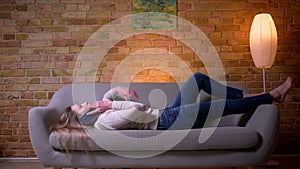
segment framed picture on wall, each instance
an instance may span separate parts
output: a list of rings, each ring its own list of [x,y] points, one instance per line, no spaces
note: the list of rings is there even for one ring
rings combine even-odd
[[[176,17],[177,11],[177,4],[176,0],[133,0],[133,29],[136,30],[172,30],[176,29],[177,25],[177,21]]]

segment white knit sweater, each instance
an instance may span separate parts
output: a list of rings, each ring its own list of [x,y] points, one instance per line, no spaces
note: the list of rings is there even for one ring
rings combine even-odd
[[[112,104],[112,109],[108,110],[103,113],[100,114],[97,120],[94,125],[95,128],[100,129],[111,129],[115,130],[134,129],[150,129],[154,130],[157,128],[158,120],[158,115],[159,109],[157,109],[147,108],[144,104],[132,101],[113,101]],[[113,96],[117,95],[113,89],[111,89],[104,95],[103,100],[112,100]]]

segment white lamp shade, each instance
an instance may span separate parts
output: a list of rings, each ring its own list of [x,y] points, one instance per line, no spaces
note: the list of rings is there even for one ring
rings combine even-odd
[[[251,28],[250,33],[250,50],[254,63],[257,68],[270,68],[272,65],[274,61],[276,55],[277,49],[277,33],[275,25],[273,20],[270,14],[259,14],[254,17]]]

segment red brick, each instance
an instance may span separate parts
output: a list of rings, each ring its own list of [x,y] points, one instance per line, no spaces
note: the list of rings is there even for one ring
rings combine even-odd
[[[232,46],[228,46],[224,45],[222,46],[221,47],[221,52],[232,52],[233,50]]]
[[[170,50],[171,53],[178,54],[183,54],[183,48],[179,46],[174,46],[176,47],[171,47]]]
[[[1,41],[0,43],[0,47],[21,47],[21,41]]]
[[[30,70],[26,70],[26,75],[30,77],[42,76],[45,77],[50,76],[50,71],[45,69],[39,69],[41,70],[37,69],[34,69]]]
[[[10,129],[0,129],[0,135],[12,135],[12,130]]]
[[[17,142],[19,140],[18,136],[6,136],[5,139],[6,142]]]
[[[151,41],[149,40],[127,40],[126,42],[127,46],[133,47],[140,46],[151,46]]]
[[[73,40],[59,40],[57,41],[53,41],[53,46],[56,47],[66,47],[73,46],[77,46],[77,41]]]
[[[3,34],[3,40],[15,40],[16,38],[15,34]]]
[[[153,40],[152,44],[154,45],[152,46],[174,46],[176,44],[176,40]]]
[[[46,32],[67,32],[67,27],[63,26],[57,26],[53,27],[44,27],[43,31],[44,30]]]
[[[43,84],[58,84],[60,82],[60,78],[54,77],[44,77],[42,81]]]
[[[25,33],[38,33],[43,31],[43,27],[29,26],[24,26],[20,27],[20,32]]]
[[[55,77],[60,76],[72,76],[73,74],[73,70],[68,70],[55,69],[52,71],[52,75]]]
[[[2,122],[4,121],[0,122],[0,128],[7,128],[8,127],[7,122]],[[4,142],[4,141],[3,140],[3,142]]]
[[[207,11],[198,11],[196,12],[192,11],[194,12],[189,12],[185,13],[187,14],[187,17],[210,17],[211,16],[211,12]]]
[[[85,25],[97,25],[97,20],[95,19],[86,19],[85,21]]]
[[[84,25],[84,19],[73,19],[72,22],[72,24],[77,25]]]
[[[33,93],[21,93],[21,99],[33,99]]]
[[[25,74],[24,70],[2,70],[1,73],[1,77],[21,77],[25,75]]]
[[[18,106],[22,107],[27,106],[35,106],[39,105],[37,103],[37,101],[29,99],[21,99],[19,100],[15,100],[15,105]],[[17,115],[15,116],[11,116],[11,120],[14,121],[20,121],[27,120],[27,117],[24,117],[27,115]]]
[[[247,34],[246,32],[238,31],[239,32],[234,32],[233,35],[233,37],[238,38],[246,38]]]
[[[27,85],[25,84],[15,84],[11,85],[6,85],[5,88],[7,91],[26,91],[27,89]]]
[[[3,19],[11,19],[11,13],[0,13],[0,18]]]
[[[18,149],[16,150],[21,149],[19,150],[24,149],[31,149],[32,147],[30,142],[25,142],[27,143],[23,142],[23,143],[18,142],[16,143],[9,143],[8,146],[9,149]]]
[[[240,30],[240,26],[238,25],[216,25],[216,31],[239,31]]]
[[[184,11],[182,10],[188,10],[192,9],[192,7],[191,3],[187,3],[181,2],[179,3],[178,4],[178,10]]]

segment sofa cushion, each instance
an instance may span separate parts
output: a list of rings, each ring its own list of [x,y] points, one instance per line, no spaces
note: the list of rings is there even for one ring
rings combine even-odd
[[[89,133],[93,135],[93,139],[96,139],[101,143],[98,145],[90,139],[85,138],[85,141],[88,146],[88,150],[95,151],[107,150],[120,151],[141,151],[148,150],[146,151],[155,150],[194,150],[239,149],[245,149],[253,147],[259,143],[259,135],[252,129],[244,127],[229,126],[227,127],[210,128],[186,130],[166,130],[168,131],[160,130],[116,130],[112,131],[106,130],[91,129]],[[50,145],[57,149],[64,150],[66,149],[64,141],[62,137],[54,133],[51,133],[49,140]],[[71,134],[70,141],[68,148],[70,150],[86,150],[86,147],[76,134]],[[209,138],[202,143],[199,143],[199,136],[201,132],[201,138]],[[141,139],[133,139],[135,138],[143,138]],[[172,145],[170,149],[170,144]]]

